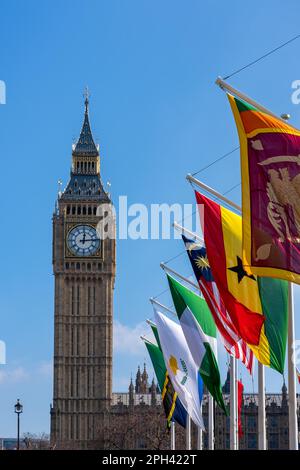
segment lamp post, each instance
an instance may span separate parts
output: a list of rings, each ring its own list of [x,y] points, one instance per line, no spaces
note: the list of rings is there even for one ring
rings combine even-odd
[[[18,398],[17,401],[17,402],[14,406],[14,410],[17,415],[17,450],[21,449],[20,448],[20,415],[23,411],[23,406],[20,402]]]

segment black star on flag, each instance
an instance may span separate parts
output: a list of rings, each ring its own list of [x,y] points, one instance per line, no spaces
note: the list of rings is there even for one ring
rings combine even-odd
[[[256,280],[254,276],[252,275],[248,275],[248,274],[244,269],[243,264],[241,258],[237,256],[237,266],[236,266],[229,268],[228,269],[236,273],[237,273],[238,279],[238,283],[240,283],[244,277],[247,277],[251,279]]]

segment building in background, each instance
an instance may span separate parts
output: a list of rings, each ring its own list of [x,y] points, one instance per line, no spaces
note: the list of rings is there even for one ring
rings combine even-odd
[[[110,411],[110,422],[105,429],[106,437],[106,447],[111,449],[120,447],[131,449],[170,449],[170,437],[166,427],[166,422],[161,401],[161,395],[153,379],[151,386],[148,382],[144,383],[147,373],[145,365],[143,375],[138,367],[134,388],[132,378],[127,393],[113,393],[112,405]],[[281,393],[275,394],[266,394],[267,444],[269,449],[288,449],[289,441],[288,414],[288,397],[286,385],[283,384]],[[243,437],[239,440],[239,449],[258,449],[258,395],[245,393],[243,397],[242,416]],[[230,443],[230,417],[226,417],[224,413],[219,407],[215,406],[215,449],[229,449]],[[183,429],[176,425],[176,449],[185,449],[185,435]],[[229,372],[223,388],[225,402],[229,407],[230,379]],[[208,422],[208,397],[205,393],[203,401],[203,416],[206,427]],[[196,430],[193,425],[192,448],[196,450]],[[208,438],[207,433],[203,433],[203,447],[208,449]],[[299,414],[300,398],[298,395],[298,421],[300,426]],[[119,428],[117,423],[123,423]]]

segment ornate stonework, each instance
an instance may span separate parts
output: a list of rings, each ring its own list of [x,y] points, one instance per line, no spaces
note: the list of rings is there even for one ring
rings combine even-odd
[[[99,430],[104,412],[110,407],[112,395],[112,353],[113,297],[115,274],[115,240],[111,239],[100,240],[99,234],[95,230],[99,221],[99,210],[104,204],[112,205],[108,194],[104,191],[100,176],[100,166],[99,147],[95,145],[91,131],[88,112],[88,99],[86,99],[84,120],[78,143],[73,146],[71,174],[69,182],[65,190],[59,194],[53,219],[53,268],[55,279],[55,289],[54,316],[55,320],[54,341],[54,378],[53,405],[51,409],[51,443],[57,448],[99,448]]]

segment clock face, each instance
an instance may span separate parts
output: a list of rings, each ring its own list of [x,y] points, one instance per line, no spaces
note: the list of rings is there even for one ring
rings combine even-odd
[[[68,247],[74,255],[83,257],[86,256],[91,256],[95,254],[99,250],[100,246],[100,239],[96,230],[94,227],[87,225],[79,225],[70,230],[68,234],[67,241]]]

